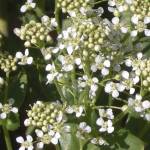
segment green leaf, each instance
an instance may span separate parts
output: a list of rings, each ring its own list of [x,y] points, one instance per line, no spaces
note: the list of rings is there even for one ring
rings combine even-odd
[[[74,124],[66,124],[69,125],[71,129],[70,128],[70,132],[67,133],[65,132],[66,131],[62,132],[62,136],[60,140],[61,150],[80,150],[80,144],[79,140],[76,136],[76,131],[75,133],[76,129],[76,125]]]
[[[13,115],[15,114],[10,115],[10,116],[6,121],[6,126],[7,130],[14,131],[20,127],[20,123],[19,116],[18,114]]]
[[[122,130],[118,133],[123,137],[124,136],[125,137],[124,141],[124,145],[122,141],[117,141],[121,143],[117,146],[119,147],[114,150],[144,150],[144,142],[142,140],[135,136],[133,134],[126,130]],[[123,135],[128,135],[126,137]],[[122,139],[120,138],[120,140],[124,140]]]

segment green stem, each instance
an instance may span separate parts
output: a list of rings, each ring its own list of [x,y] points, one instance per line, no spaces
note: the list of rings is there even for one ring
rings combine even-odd
[[[57,7],[57,0],[55,0],[55,18],[57,22],[58,26],[57,27],[57,32],[60,33],[61,31],[61,25],[62,27],[61,23],[60,12],[61,14],[61,9]]]
[[[8,131],[4,125],[2,127],[5,140],[6,144],[7,150],[13,150],[11,143],[10,136]]]
[[[122,110],[122,108],[114,106],[96,106],[92,108],[96,109],[105,108],[110,108],[115,109]]]
[[[128,109],[126,110],[125,111],[120,113],[121,114],[117,114],[119,115],[114,119],[113,124],[115,124],[119,121],[128,113]]]

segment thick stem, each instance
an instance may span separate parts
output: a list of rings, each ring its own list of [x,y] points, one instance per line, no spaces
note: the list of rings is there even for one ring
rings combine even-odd
[[[2,126],[4,136],[6,144],[7,150],[13,150],[11,143],[10,136],[8,131],[5,126]]]

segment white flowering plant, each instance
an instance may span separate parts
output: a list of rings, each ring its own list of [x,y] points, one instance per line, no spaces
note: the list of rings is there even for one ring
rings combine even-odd
[[[46,150],[50,149],[63,150],[150,150],[150,46],[150,0],[44,0],[28,0],[21,3],[16,1],[17,5],[7,2],[0,2],[0,14],[6,14],[5,7],[11,4],[17,13],[12,12],[12,16],[16,17],[14,25],[10,20],[12,26],[9,26],[8,21],[5,16],[0,17],[0,121],[2,145],[4,150]]]

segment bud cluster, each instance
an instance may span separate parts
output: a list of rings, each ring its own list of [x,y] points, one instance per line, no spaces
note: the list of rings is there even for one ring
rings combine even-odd
[[[30,47],[32,45],[39,46],[43,46],[43,44],[47,43],[51,44],[53,41],[51,35],[50,37],[50,32],[54,30],[54,29],[57,25],[56,21],[54,20],[56,19],[51,19],[47,16],[43,16],[41,19],[41,22],[37,22],[33,20],[32,20],[24,26],[21,26],[20,30],[19,28],[15,28],[15,30],[14,31],[17,36],[21,38],[20,39],[25,41],[24,45],[26,46],[24,47]]]
[[[79,9],[82,7],[86,9],[87,8],[90,6],[90,0],[80,0],[76,1],[68,0],[57,0],[57,7],[62,9],[62,10],[64,13],[72,11],[77,12],[79,12]]]
[[[11,55],[6,54],[2,53],[0,53],[0,69],[4,71],[4,72],[8,72],[15,71],[17,68],[17,59],[15,58]]]
[[[117,1],[109,0],[109,5],[113,8],[109,8],[109,10],[113,12],[115,17],[114,17],[112,21],[113,23],[118,25],[119,24],[120,26],[120,28],[123,33],[127,33],[130,29],[131,36],[136,37],[138,33],[143,32],[145,33],[145,36],[150,36],[150,33],[148,27],[150,23],[150,5],[149,0],[138,0],[130,1],[132,0],[126,1],[128,0],[124,0],[121,2]],[[125,23],[125,21],[120,18],[124,18],[125,17],[129,17],[129,21]],[[116,6],[116,8],[113,7]],[[118,23],[120,22],[120,24]]]
[[[29,119],[26,119],[24,123],[25,123],[26,126],[33,126],[39,128],[40,128],[45,132],[47,132],[49,128],[50,125],[54,126],[56,129],[59,125],[63,124],[63,115],[62,108],[59,104],[55,103],[44,103],[40,101],[38,101],[30,108],[32,109],[27,112],[28,118]]]

